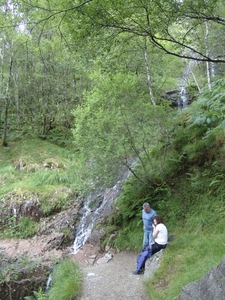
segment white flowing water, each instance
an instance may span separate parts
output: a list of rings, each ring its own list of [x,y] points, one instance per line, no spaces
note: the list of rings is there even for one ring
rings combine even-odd
[[[46,285],[46,292],[50,289],[52,281],[52,277],[51,273],[48,277],[48,279]]]
[[[184,68],[184,72],[180,82],[180,100],[178,104],[178,108],[181,109],[186,108],[188,104],[188,96],[186,88],[186,84],[190,76],[191,76],[190,71],[188,66]]]
[[[113,187],[104,189],[104,190],[97,189],[83,200],[82,216],[78,225],[76,229],[75,238],[73,246],[73,253],[76,254],[83,245],[84,245],[91,233],[94,225],[97,220],[101,217],[106,217],[112,214],[114,204],[121,191],[121,187],[124,182],[130,175],[130,171],[126,171],[121,177],[118,181]]]
[[[181,93],[180,91],[181,98],[181,102],[182,108],[185,108],[188,104],[188,97],[187,92],[184,84],[182,87],[181,85]]]

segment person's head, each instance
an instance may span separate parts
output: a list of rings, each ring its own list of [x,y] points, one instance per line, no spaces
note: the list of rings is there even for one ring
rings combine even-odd
[[[153,219],[154,226],[155,225],[160,224],[160,223],[164,224],[163,220],[161,216],[155,216]]]
[[[144,203],[143,206],[143,208],[145,212],[149,212],[151,210],[150,205],[149,203]]]

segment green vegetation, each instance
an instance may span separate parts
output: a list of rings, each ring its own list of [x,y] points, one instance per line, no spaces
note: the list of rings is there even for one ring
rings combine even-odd
[[[74,200],[77,192],[75,172],[73,170],[73,155],[71,151],[65,148],[55,145],[48,141],[44,141],[36,139],[24,138],[26,139],[18,139],[10,142],[9,147],[0,152],[0,196],[1,202],[6,210],[12,202],[18,205],[23,201],[38,200],[45,217],[67,208]],[[26,238],[35,235],[38,225],[38,223],[25,217],[19,220],[13,214],[8,216],[8,222],[0,220],[1,236]]]
[[[123,187],[124,191],[116,203],[116,214],[109,218],[106,230],[108,234],[120,232],[112,242],[114,247],[139,249],[142,237],[142,228],[140,213],[143,202],[148,201],[164,218],[169,230],[176,238],[167,249],[163,263],[155,279],[165,284],[161,287],[154,279],[147,285],[155,299],[174,299],[183,285],[199,277],[223,257],[223,243],[225,209],[224,205],[225,139],[224,102],[225,84],[224,29],[225,9],[223,0],[194,1],[190,0],[180,1],[144,0],[140,1],[128,0],[125,6],[122,0],[106,1],[61,1],[37,0],[24,1],[1,1],[0,8],[0,72],[1,76],[0,93],[0,130],[1,138],[0,165],[0,209],[8,218],[0,219],[0,237],[26,238],[35,234],[39,220],[31,220],[26,217],[18,219],[10,204],[19,205],[22,201],[39,200],[45,218],[67,208],[77,196],[86,194],[96,186],[110,185],[125,166],[133,173]],[[171,102],[165,100],[170,93],[180,89],[184,82],[192,103],[189,108],[179,111],[171,107]],[[41,290],[34,296],[40,300],[43,295]],[[135,157],[139,161],[135,166],[131,163]],[[88,207],[95,207],[95,200]],[[212,247],[216,242],[219,247]],[[206,255],[201,254],[204,248]]]
[[[0,233],[0,237],[7,238],[13,237],[14,238],[26,238],[34,236],[36,232],[38,227],[38,223],[34,221],[27,217],[22,217],[20,221],[18,222],[15,217],[14,218],[13,216],[9,218],[7,225],[4,225],[1,232]]]
[[[170,243],[165,252],[162,263],[154,278],[145,284],[149,293],[154,299],[172,299],[178,295],[184,285],[199,278],[220,261],[224,255],[225,211],[224,199],[225,195],[224,175],[225,171],[225,125],[224,121],[225,103],[225,79],[220,79],[214,83],[211,90],[205,88],[194,103],[174,116],[170,120],[171,124],[163,133],[167,135],[160,135],[158,131],[157,143],[153,144],[145,151],[139,154],[140,162],[133,168],[133,173],[123,186],[123,192],[115,204],[117,213],[108,218],[106,230],[108,236],[115,232],[119,232],[114,240],[110,241],[114,247],[122,249],[128,247],[139,251],[142,243],[142,231],[141,210],[143,202],[148,201],[157,212],[163,216],[170,233],[176,237]],[[1,197],[6,197],[13,190],[12,195],[33,193],[38,195],[47,215],[52,212],[52,207],[60,211],[70,203],[71,199],[65,192],[58,197],[52,197],[54,190],[65,186],[75,193],[76,180],[79,180],[79,168],[74,168],[74,159],[71,150],[52,144],[48,141],[41,141],[24,139],[14,141],[6,152],[1,152],[1,172],[0,176],[2,184],[0,191]],[[8,227],[1,232],[2,236],[27,237],[35,233],[34,223],[24,217],[18,225],[12,217]],[[60,290],[56,292],[52,289],[47,296],[41,291],[36,292],[36,299],[40,300],[44,297],[53,297],[48,299],[55,299]],[[63,270],[69,267],[66,262],[62,269],[56,269],[58,273],[53,281],[53,288],[58,286],[57,280],[61,277],[66,277]],[[63,290],[60,294],[61,299],[70,299],[70,295]],[[25,167],[21,169],[16,168],[19,161],[26,162]],[[74,271],[68,271],[69,276],[73,277],[76,267]],[[44,170],[44,165],[54,167]],[[68,284],[73,284],[73,280],[68,279]],[[7,201],[11,202],[10,196]]]
[[[74,115],[76,122],[73,130],[75,147],[79,153],[79,159],[81,163],[81,167],[78,173],[82,174],[86,181],[91,181],[93,185],[105,183],[111,183],[121,166],[128,166],[130,158],[137,157],[141,162],[143,150],[148,158],[149,146],[160,143],[162,132],[169,137],[173,124],[170,120],[174,118],[175,112],[169,105],[169,101],[157,106],[152,105],[148,93],[144,92],[140,92],[141,79],[134,74],[130,75],[125,78],[120,72],[115,75],[106,76],[101,70],[94,76],[98,78],[91,92],[85,94],[85,103],[74,110]],[[148,165],[154,163],[150,161],[146,164],[142,164],[142,174],[133,170],[136,174],[141,182],[146,181],[149,172]],[[98,80],[101,76],[101,81]]]
[[[71,300],[76,299],[80,295],[82,284],[82,276],[79,268],[77,264],[70,259],[66,259],[56,265],[53,272],[52,276],[52,280],[51,287],[48,292],[44,293],[44,291],[40,290],[34,292],[34,296],[25,297],[26,300]]]
[[[73,299],[80,294],[81,290],[82,278],[78,265],[71,260],[72,259],[67,259],[55,267],[52,277],[52,286],[48,293],[48,299],[51,300],[66,300]]]
[[[117,201],[117,207],[118,213],[110,218],[108,228],[109,234],[117,230],[119,233],[113,242],[114,246],[120,248],[130,247],[139,250],[142,243],[142,230],[141,211],[143,202],[148,201],[161,217],[162,215],[171,235],[175,236],[174,240],[170,242],[165,252],[162,263],[154,278],[147,283],[147,289],[152,299],[172,299],[180,293],[182,287],[190,282],[198,279],[202,276],[211,268],[220,262],[224,255],[224,247],[223,237],[225,233],[225,186],[224,182],[225,174],[225,125],[224,121],[225,103],[225,80],[221,79],[214,84],[211,90],[206,90],[201,93],[195,103],[182,112],[175,124],[180,124],[174,128],[174,132],[166,151],[164,143],[159,151],[152,148],[151,156],[158,168],[158,173],[156,168],[150,170],[148,183],[143,185],[132,175],[124,185],[124,191]],[[165,172],[160,172],[163,164]]]

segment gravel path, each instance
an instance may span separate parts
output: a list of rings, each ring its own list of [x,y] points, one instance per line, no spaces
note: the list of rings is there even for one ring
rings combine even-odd
[[[93,264],[88,263],[89,261],[93,261],[98,249],[88,244],[80,253],[81,254],[78,258],[79,263],[83,276],[83,291],[80,300],[148,300],[145,290],[143,275],[133,275],[133,272],[136,266],[136,259],[138,254],[130,251],[123,251],[115,253],[111,259],[107,262],[103,262],[99,259]],[[38,239],[18,240],[0,240],[0,252],[4,253],[12,257],[17,257],[21,255],[27,255],[30,253],[32,257],[45,259],[49,259],[51,255],[59,259],[62,255],[62,251],[42,251],[46,243],[37,238]]]
[[[129,252],[121,252],[114,254],[113,258],[105,264],[95,264],[91,266],[83,266],[82,271],[84,279],[82,296],[80,300],[138,300],[147,300],[148,298],[146,294],[145,289],[143,278],[143,275],[133,275],[132,272],[135,269],[136,263],[137,254]]]

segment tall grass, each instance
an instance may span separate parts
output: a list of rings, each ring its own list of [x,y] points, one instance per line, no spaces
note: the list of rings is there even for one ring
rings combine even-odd
[[[57,264],[54,269],[52,275],[52,280],[50,289],[46,293],[41,289],[38,291],[34,291],[34,295],[25,297],[25,300],[75,300],[80,296],[82,287],[82,275],[78,265],[70,259],[65,259]]]
[[[34,198],[40,202],[42,210],[46,216],[50,215],[65,208],[74,201],[74,196],[77,192],[74,185],[76,173],[70,171],[73,166],[73,153],[68,149],[63,148],[46,141],[35,139],[24,138],[13,141],[9,141],[9,146],[0,150],[0,201],[2,209],[7,209],[11,203],[19,203],[23,198],[23,201],[28,201]],[[34,223],[24,219],[18,222],[13,216],[8,216],[8,220],[0,220],[1,226],[1,236],[10,237],[18,237],[25,238],[34,235],[37,227]]]
[[[82,281],[82,276],[79,268],[78,265],[71,260],[67,259],[55,267],[52,277],[52,286],[48,294],[48,300],[70,300],[74,299],[81,293]]]

